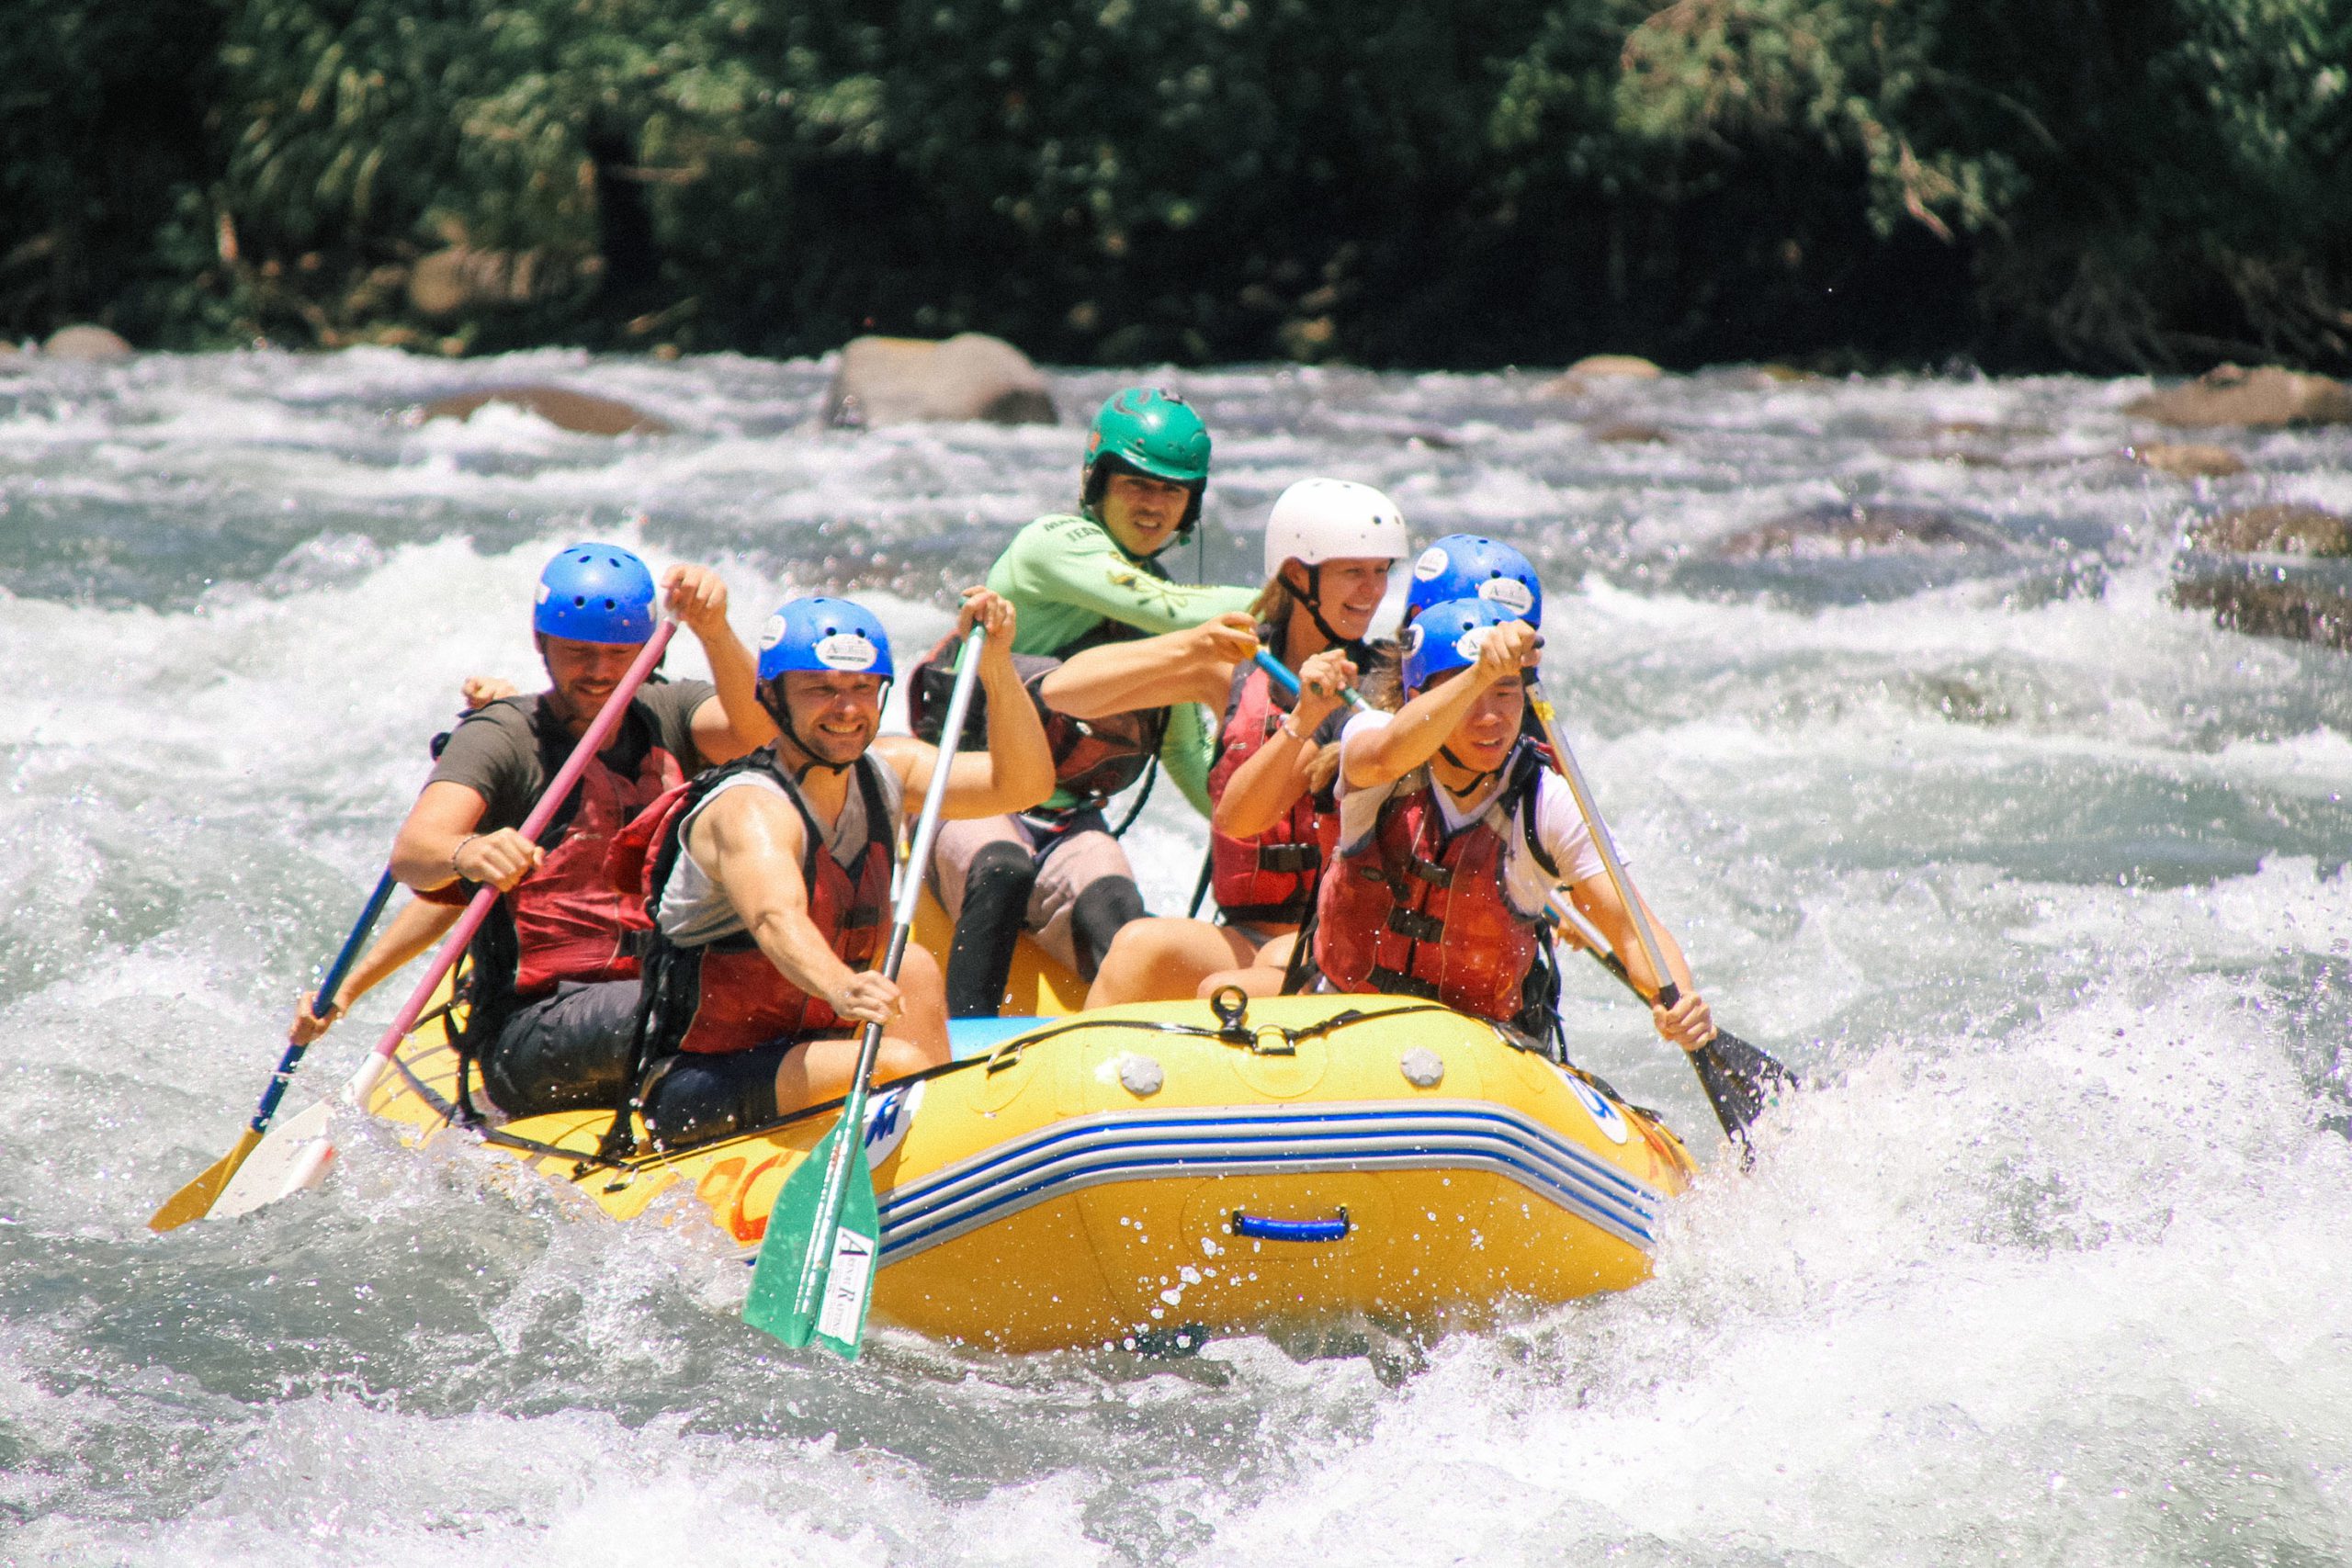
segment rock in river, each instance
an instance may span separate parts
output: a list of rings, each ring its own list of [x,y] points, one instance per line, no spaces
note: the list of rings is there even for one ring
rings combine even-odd
[[[59,329],[46,340],[42,350],[48,357],[70,361],[107,362],[130,357],[134,353],[128,342],[111,330],[92,324],[73,324]]]
[[[568,432],[598,435],[667,434],[673,429],[668,423],[618,400],[546,385],[521,385],[490,389],[442,398],[424,405],[420,418],[426,421],[443,418],[466,420],[485,404],[498,402],[525,410]]]
[[[1775,556],[1845,557],[1886,554],[1945,554],[1972,549],[1997,551],[2010,548],[2009,537],[1987,523],[1933,509],[1907,504],[1828,503],[1787,514],[1757,527],[1739,531],[1717,542],[1707,553],[1716,560],[1757,559]]]
[[[1002,424],[1055,423],[1058,419],[1047,381],[1025,355],[1002,340],[978,333],[962,333],[943,342],[873,336],[855,338],[844,346],[827,398],[826,421],[832,425],[871,428],[903,423],[980,421]]]
[[[2352,389],[2331,378],[2266,367],[2250,370],[2224,364],[2193,381],[2153,392],[2126,406],[2126,413],[2174,426],[2260,426],[2352,423]]]
[[[2290,503],[2267,505],[2222,513],[2199,523],[2190,530],[2189,542],[2199,549],[2219,552],[2281,553],[2329,557],[2352,556],[2352,520],[2310,505]]]

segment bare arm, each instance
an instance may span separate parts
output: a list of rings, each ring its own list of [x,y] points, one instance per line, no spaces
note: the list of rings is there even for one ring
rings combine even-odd
[[[1039,688],[1048,706],[1080,720],[1193,702],[1222,712],[1236,665],[1252,656],[1258,646],[1255,627],[1245,614],[1228,614],[1183,630],[1091,649],[1073,656],[1046,678]]]
[[[1606,875],[1574,884],[1566,890],[1577,908],[1605,936],[1637,987],[1647,996],[1656,996],[1661,987],[1630,916]],[[1643,900],[1642,907],[1680,997],[1673,1010],[1653,1008],[1653,1021],[1661,1036],[1689,1051],[1703,1046],[1715,1034],[1710,1015],[1678,942]]]
[[[758,699],[756,661],[727,619],[728,593],[722,580],[708,568],[683,565],[672,567],[664,576],[665,604],[704,648],[718,691],[716,699],[699,705],[690,719],[695,748],[707,762],[716,764],[730,761],[777,738],[777,728]]]
[[[413,889],[430,892],[461,877],[510,889],[544,859],[544,852],[513,829],[480,835],[474,830],[488,805],[482,795],[465,784],[438,780],[426,785],[398,832],[390,863],[395,878]]]
[[[1277,824],[1307,791],[1328,779],[1329,769],[1314,766],[1324,749],[1313,738],[1314,731],[1344,703],[1339,693],[1352,685],[1358,671],[1340,649],[1329,649],[1308,659],[1299,671],[1301,693],[1297,704],[1280,728],[1234,772],[1216,805],[1212,826],[1232,838],[1253,839]]]
[[[1451,678],[1430,686],[1404,704],[1388,725],[1360,734],[1349,742],[1342,765],[1346,784],[1351,790],[1386,785],[1430,760],[1450,739],[1479,696],[1502,678],[1533,660],[1536,645],[1535,630],[1525,623],[1516,621],[1488,629],[1480,642],[1477,662]]]
[[[1055,785],[1054,768],[1042,723],[1012,660],[1016,613],[1011,602],[984,589],[968,589],[954,637],[960,640],[976,622],[988,629],[978,674],[987,703],[987,749],[983,754],[959,753],[950,764],[943,814],[949,818],[973,818],[1023,811],[1048,798]],[[873,750],[900,775],[907,811],[918,810],[930,787],[939,753],[936,748],[908,737],[877,739]]]
[[[459,918],[463,907],[413,899],[405,905],[353,966],[336,990],[323,1018],[311,1011],[311,997],[305,996],[289,1031],[289,1042],[307,1044],[321,1036],[365,994],[437,942]]]
[[[727,897],[765,957],[790,986],[827,1001],[843,1019],[886,1022],[903,1010],[898,985],[879,974],[853,972],[832,951],[829,941],[809,919],[802,863],[806,839],[797,813],[781,795],[762,788],[737,787],[719,795],[695,819],[687,840],[687,851]]]

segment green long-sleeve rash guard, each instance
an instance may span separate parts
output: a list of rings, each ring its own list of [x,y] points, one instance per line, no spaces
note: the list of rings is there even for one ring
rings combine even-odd
[[[1249,611],[1258,592],[1248,588],[1170,583],[1152,565],[1126,555],[1100,524],[1082,515],[1058,514],[1038,518],[1021,529],[988,573],[988,586],[1013,604],[1017,616],[1014,652],[1048,655],[1084,637],[1111,619],[1151,636],[1187,628],[1225,613]],[[1219,717],[1194,705],[1177,705],[1160,751],[1163,765],[1182,794],[1205,818],[1212,808],[1206,784]],[[1068,804],[1058,793],[1050,804]]]

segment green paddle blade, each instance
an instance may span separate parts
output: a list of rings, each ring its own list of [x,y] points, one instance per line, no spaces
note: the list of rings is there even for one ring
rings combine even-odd
[[[857,1357],[879,1247],[879,1221],[870,1169],[861,1148],[849,1161],[831,1238],[822,1248],[810,1246],[824,1207],[824,1187],[841,1130],[838,1125],[811,1151],[783,1185],[772,1208],[742,1316],[746,1323],[797,1348],[817,1340],[848,1359]]]

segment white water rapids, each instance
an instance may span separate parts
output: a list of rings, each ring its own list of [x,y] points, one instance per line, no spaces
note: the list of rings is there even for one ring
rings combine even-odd
[[[699,1222],[618,1227],[455,1145],[422,1157],[356,1122],[325,1189],[248,1218],[150,1235],[152,1209],[234,1141],[276,1057],[286,1017],[356,913],[467,672],[532,681],[529,585],[554,547],[587,536],[724,568],[746,633],[786,593],[828,586],[868,594],[910,659],[1019,522],[1071,498],[1076,429],[815,430],[826,367],[715,358],[669,366],[545,354],[463,367],[369,352],[142,359],[115,369],[0,359],[0,1562],[31,1564],[1619,1563],[1638,1565],[2337,1564],[2352,1559],[2352,919],[2346,898],[2352,705],[2346,655],[2223,632],[2167,597],[2184,525],[2221,506],[2297,500],[2352,511],[2352,434],[2247,436],[2245,477],[2184,484],[2122,459],[2132,383],[1922,378],[1780,384],[1724,372],[1546,401],[1535,378],[1254,370],[1175,374],[1216,432],[1206,570],[1252,579],[1264,508],[1289,480],[1322,472],[1388,488],[1419,537],[1471,527],[1522,543],[1548,578],[1546,677],[1651,900],[1680,933],[1721,1020],[1797,1066],[1813,1089],[1773,1118],[1752,1176],[1724,1162],[1668,1215],[1651,1284],[1477,1337],[1217,1342],[1193,1359],[973,1355],[889,1333],[854,1367],[786,1351],[735,1320],[743,1283]],[[1804,506],[1854,501],[1937,507],[1992,527],[2010,547],[1713,561],[1709,544]],[[1694,1078],[1597,971],[1571,971],[1570,1035],[1589,1065],[1713,1150]],[[410,425],[401,411],[440,391],[533,378],[626,397],[676,424],[675,436],[606,442],[493,406],[466,424]],[[1199,824],[1163,789],[1131,840],[1155,908],[1182,908],[1199,860]],[[406,987],[388,985],[312,1054],[289,1111],[343,1077]],[[1611,419],[1658,425],[1663,444],[1599,445],[1585,428]],[[1119,384],[1091,372],[1062,381],[1066,414]]]

